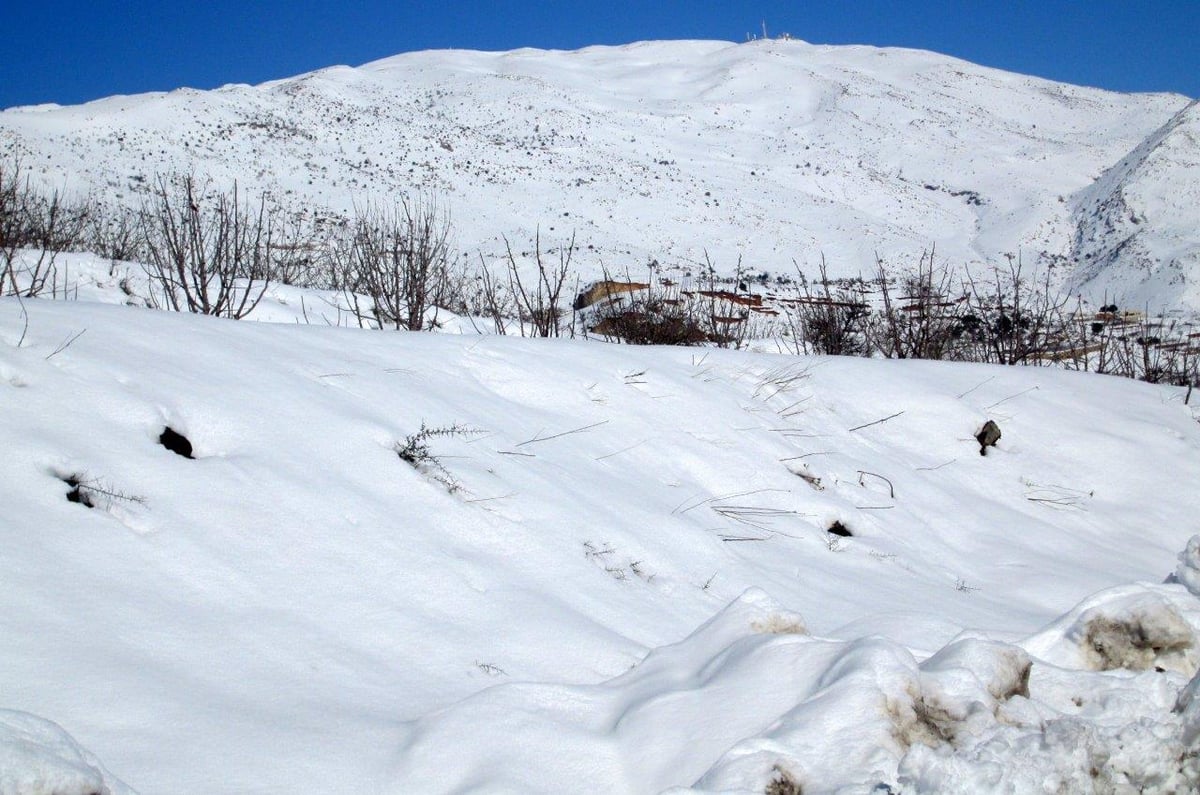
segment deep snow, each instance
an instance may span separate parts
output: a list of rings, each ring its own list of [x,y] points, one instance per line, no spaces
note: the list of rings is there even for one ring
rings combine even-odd
[[[1163,585],[1197,527],[1200,430],[1180,391],[1109,377],[1042,369],[774,355],[445,334],[388,333],[298,324],[234,322],[98,303],[3,299],[0,303],[0,525],[1,707],[55,722],[75,740],[39,723],[45,769],[146,793],[332,791],[758,791],[787,776],[811,792],[864,792],[881,783],[904,792],[1073,791],[1129,786],[1168,793],[1194,786],[1198,713],[1184,688],[1197,666],[1196,546]],[[428,439],[435,460],[414,469],[394,449],[424,425],[472,431]],[[194,461],[164,450],[156,440],[168,425],[191,440]],[[973,436],[990,417],[1004,434],[985,457]],[[0,759],[15,759],[20,724],[4,719]],[[295,309],[273,298],[263,315],[281,319]],[[95,508],[66,499],[77,482]],[[5,793],[35,791],[0,777]],[[854,537],[826,534],[835,519]]]

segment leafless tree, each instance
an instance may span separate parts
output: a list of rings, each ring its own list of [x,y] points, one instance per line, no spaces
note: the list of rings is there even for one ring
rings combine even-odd
[[[516,302],[508,289],[507,281],[493,272],[480,252],[480,260],[477,278],[477,298],[467,313],[472,316],[481,315],[488,317],[492,322],[494,333],[501,335],[507,335],[509,323],[518,317]]]
[[[357,209],[348,234],[333,247],[333,267],[348,303],[361,325],[380,329],[419,330],[436,325],[438,308],[445,303],[450,284],[450,218],[431,198],[403,199],[391,208],[373,205]]]
[[[87,200],[90,208],[83,233],[82,244],[85,249],[113,261],[135,262],[143,260],[143,234],[138,214],[128,209],[105,204],[93,195]]]
[[[271,247],[269,278],[271,282],[310,288],[331,289],[330,275],[322,254],[322,239],[306,214],[294,214],[287,218],[281,215],[276,224],[277,233]]]
[[[1144,313],[1136,313],[1133,323],[1122,317],[1115,322],[1095,323],[1094,343],[1091,347],[1093,370],[1151,382],[1193,387],[1200,379],[1200,338],[1191,335],[1190,326],[1175,319],[1156,318]]]
[[[214,191],[209,183],[199,184],[193,175],[170,178],[160,176],[151,197],[142,208],[140,222],[146,258],[145,268],[153,286],[153,301],[171,310],[241,319],[256,307],[266,290],[270,281],[272,249],[275,239],[275,212],[269,209],[263,196],[256,206],[243,202],[236,184],[229,193]]]
[[[749,344],[754,328],[752,308],[761,306],[761,296],[757,297],[749,294],[741,257],[739,257],[732,277],[723,279],[717,275],[717,268],[705,249],[703,266],[700,273],[701,288],[688,297],[687,311],[704,329],[708,342],[716,347],[739,349]]]

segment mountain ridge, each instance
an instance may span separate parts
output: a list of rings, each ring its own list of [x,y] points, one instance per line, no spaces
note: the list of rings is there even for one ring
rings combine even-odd
[[[1105,293],[1124,294],[1138,304],[1151,301],[1157,291],[1178,292],[1190,306],[1200,305],[1200,288],[1195,278],[1200,272],[1200,243],[1195,236],[1195,224],[1187,216],[1187,209],[1195,206],[1200,196],[1195,186],[1200,179],[1200,100],[1193,100],[1079,196],[1073,259],[1082,262],[1073,279],[1082,286],[1092,285],[1092,292],[1103,289]],[[1132,277],[1144,269],[1140,283]]]

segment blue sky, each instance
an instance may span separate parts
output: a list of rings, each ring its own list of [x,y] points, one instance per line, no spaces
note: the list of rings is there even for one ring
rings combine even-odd
[[[3,14],[4,54],[0,59],[0,107],[41,102],[75,103],[104,96],[181,87],[212,88],[228,82],[256,83],[336,64],[357,64],[405,51],[451,47],[497,50],[528,46],[564,49],[651,39],[705,38],[741,41],[765,22],[771,35],[785,32],[815,43],[856,43],[929,49],[1012,71],[1124,91],[1172,91],[1200,97],[1200,0],[1093,1],[949,0],[738,2],[609,1],[493,2],[442,0],[319,2],[315,0],[128,0],[121,2],[70,0],[6,0]]]

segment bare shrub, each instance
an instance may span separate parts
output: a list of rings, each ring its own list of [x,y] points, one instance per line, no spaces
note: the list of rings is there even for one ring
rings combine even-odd
[[[688,296],[691,300],[690,311],[702,327],[709,343],[717,347],[740,349],[749,343],[755,325],[752,321],[752,309],[763,305],[761,297],[748,293],[741,258],[739,257],[732,280],[723,280],[718,277],[716,267],[705,250],[701,289]],[[737,290],[725,289],[725,281]]]
[[[825,259],[822,255],[819,271],[818,289],[814,292],[803,273],[799,269],[801,296],[786,309],[785,320],[787,333],[780,341],[797,354],[854,355],[867,355],[866,328],[870,313],[868,305],[845,285],[836,285],[828,278]]]
[[[78,243],[86,216],[86,206],[69,204],[57,189],[46,196],[33,187],[18,158],[0,164],[0,297],[7,294],[31,297],[41,294],[48,286],[53,288],[56,271],[55,262],[59,253],[72,248]]]
[[[575,241],[573,234],[568,244],[557,248],[557,263],[544,262],[539,230],[535,233],[534,254],[536,273],[531,281],[522,275],[517,259],[507,238],[505,240],[508,296],[506,300],[494,276],[484,267],[484,283],[488,315],[492,317],[499,333],[503,333],[505,326],[503,318],[507,312],[516,314],[521,335],[547,338],[561,336],[564,328],[564,308],[561,300],[563,287],[570,273]],[[573,325],[567,322],[566,327],[573,335]]]
[[[468,301],[468,314],[473,317],[478,315],[488,317],[492,322],[494,333],[501,335],[507,335],[509,325],[514,319],[519,321],[517,303],[506,280],[496,275],[483,260],[483,253],[479,253],[480,261],[473,300]]]
[[[592,317],[589,330],[611,341],[620,341],[634,345],[668,345],[683,346],[702,345],[709,341],[709,335],[695,310],[695,305],[676,288],[649,285],[644,289],[618,294],[599,305]],[[618,284],[605,274],[605,284]]]
[[[1115,371],[1119,374],[1149,382],[1191,387],[1197,383],[1198,363],[1200,359],[1200,343],[1186,333],[1177,320],[1151,319],[1143,315],[1137,324],[1123,333],[1108,335],[1113,354],[1112,358]]]
[[[357,209],[348,234],[334,244],[332,259],[336,279],[360,325],[373,328],[419,331],[437,324],[437,309],[444,304],[450,285],[450,218],[431,198],[403,199],[391,207],[370,205]]]
[[[604,337],[625,342],[634,345],[700,345],[707,341],[708,337],[698,320],[688,312],[683,302],[658,296],[645,296],[625,304],[613,304],[601,311],[599,321],[592,330]]]
[[[922,254],[916,272],[903,277],[899,295],[894,295],[892,285],[894,281],[883,261],[877,257],[876,276],[881,304],[877,312],[872,313],[868,334],[871,348],[886,358],[909,359],[950,359],[952,350],[963,335],[962,306],[966,299],[965,295],[955,295],[953,274],[945,267],[936,267],[934,250]]]
[[[457,424],[446,426],[429,427],[423,420],[418,431],[407,436],[403,442],[395,444],[395,451],[400,458],[418,471],[444,486],[451,494],[461,490],[461,485],[445,466],[439,456],[432,451],[430,444],[433,439],[441,437],[461,437],[479,434],[480,430]]]
[[[803,795],[803,788],[793,775],[781,767],[776,765],[773,770],[773,776],[764,790],[764,795]]]
[[[152,282],[152,302],[171,310],[235,318],[245,317],[259,303],[270,281],[272,249],[276,235],[275,211],[269,211],[264,196],[255,207],[243,202],[236,185],[227,193],[214,191],[208,183],[200,184],[193,175],[170,178],[159,176],[151,197],[143,207],[140,220],[146,258],[145,269]]]
[[[740,349],[749,345],[756,327],[753,314],[736,294],[719,293],[711,296],[700,296],[692,310],[704,331],[708,342],[718,348]]]
[[[1071,344],[1056,352],[1053,358],[1067,368],[1189,388],[1184,403],[1190,402],[1191,390],[1200,383],[1200,335],[1193,331],[1193,323],[1174,317],[1152,317],[1147,312],[1118,310],[1116,304],[1105,304],[1099,312],[1085,313],[1080,306],[1073,315],[1074,337]]]
[[[56,476],[71,489],[66,494],[67,501],[90,509],[99,508],[110,510],[117,502],[133,503],[145,505],[147,500],[142,496],[130,494],[120,491],[101,480],[82,473],[67,473]]]
[[[268,260],[270,282],[309,288],[329,289],[331,280],[326,260],[323,256],[317,233],[304,215],[295,215],[289,218],[279,217],[276,223],[276,233],[271,243],[270,256]]]
[[[990,284],[967,273],[967,297],[961,320],[966,344],[959,349],[960,357],[968,360],[1009,365],[1024,364],[1047,364],[1053,361],[1055,353],[1071,346],[1074,330],[1066,308],[1070,297],[1052,289],[1049,280],[1049,272],[1040,280],[1026,277],[1020,258],[1009,257],[1007,268],[994,268]]]
[[[106,205],[92,196],[88,201],[90,208],[82,234],[82,247],[94,253],[113,261],[143,261],[145,252],[143,231],[137,214],[125,208]]]

